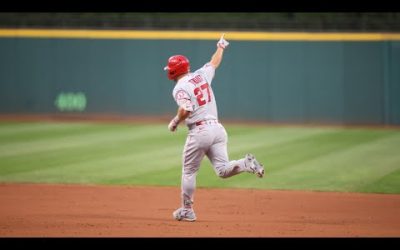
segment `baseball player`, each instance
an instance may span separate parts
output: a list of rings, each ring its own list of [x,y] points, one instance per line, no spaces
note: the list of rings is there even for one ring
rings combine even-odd
[[[226,131],[222,124],[218,121],[216,98],[211,87],[215,72],[222,60],[223,54],[229,43],[224,38],[224,33],[217,43],[217,48],[210,61],[196,71],[190,73],[190,64],[188,59],[182,55],[176,55],[169,57],[167,66],[163,69],[167,71],[168,79],[175,81],[175,86],[173,90],[173,96],[178,106],[177,115],[169,122],[168,129],[173,132],[177,130],[179,124],[184,120],[189,130],[183,152],[182,163],[181,195],[182,203],[180,208],[173,212],[173,218],[180,221],[196,221],[196,216],[193,209],[194,193],[196,186],[196,176],[202,160],[205,155],[209,158],[217,175],[222,178],[227,178],[243,172],[247,172],[255,174],[261,178],[264,174],[264,169],[262,164],[260,164],[252,154],[246,154],[244,158],[237,160],[229,161],[227,150],[227,142],[228,140]]]

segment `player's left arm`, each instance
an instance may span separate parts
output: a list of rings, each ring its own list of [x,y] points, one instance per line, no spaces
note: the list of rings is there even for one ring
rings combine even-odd
[[[178,107],[177,114],[177,116],[179,120],[178,124],[179,123],[183,121],[190,116],[191,112],[187,110],[186,110],[182,107]]]
[[[173,132],[177,129],[178,125],[188,117],[190,116],[191,112],[195,111],[194,110],[194,106],[191,101],[190,98],[189,94],[184,90],[183,89],[179,89],[174,93],[174,97],[177,103],[178,107],[177,113],[175,117],[171,120],[168,126],[169,130]]]
[[[184,121],[186,118],[190,116],[191,112],[186,110],[182,107],[180,106],[177,111],[177,115],[171,120],[168,126],[169,130],[173,132],[176,131],[177,128],[180,122]]]

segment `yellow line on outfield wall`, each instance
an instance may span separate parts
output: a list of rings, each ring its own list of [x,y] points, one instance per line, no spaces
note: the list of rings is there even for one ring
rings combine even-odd
[[[218,40],[222,32],[212,31],[149,31],[127,30],[69,30],[65,29],[61,30],[49,29],[0,29],[0,37],[19,38],[59,38],[82,39],[128,39],[167,40]],[[346,33],[308,32],[236,32],[226,31],[225,39],[230,40],[255,41],[373,41],[396,40],[400,40],[400,33]]]

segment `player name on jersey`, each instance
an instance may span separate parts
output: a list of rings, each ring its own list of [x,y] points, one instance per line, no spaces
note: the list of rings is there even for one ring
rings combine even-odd
[[[196,75],[195,77],[189,80],[189,82],[190,82],[195,85],[199,83],[203,82],[203,77],[202,79],[201,75]]]

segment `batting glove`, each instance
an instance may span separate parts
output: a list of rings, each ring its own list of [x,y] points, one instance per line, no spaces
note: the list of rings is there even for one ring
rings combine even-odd
[[[228,43],[224,38],[225,33],[223,33],[220,39],[217,44],[217,47],[224,49],[229,45],[229,41]]]
[[[179,123],[179,119],[176,115],[170,122],[168,126],[168,128],[171,132],[175,132],[177,129]]]

